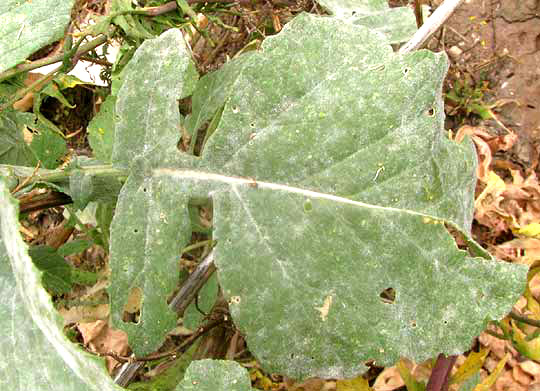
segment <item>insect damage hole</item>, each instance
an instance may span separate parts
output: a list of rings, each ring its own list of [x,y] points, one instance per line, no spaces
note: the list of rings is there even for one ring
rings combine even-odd
[[[430,117],[433,117],[435,114],[435,109],[432,107],[427,110],[426,111],[426,115]]]
[[[383,303],[388,304],[394,304],[396,299],[396,292],[394,288],[390,287],[385,289],[378,295]]]
[[[142,299],[143,291],[138,287],[133,287],[130,291],[123,309],[123,313],[122,320],[128,323],[138,323],[140,318],[140,314],[142,303]]]

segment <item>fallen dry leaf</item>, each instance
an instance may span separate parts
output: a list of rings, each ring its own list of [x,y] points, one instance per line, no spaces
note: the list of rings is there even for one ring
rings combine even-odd
[[[107,322],[99,319],[98,321],[90,323],[82,323],[77,326],[83,338],[84,345],[90,350],[97,353],[114,353],[120,356],[126,356],[128,353],[128,343],[127,334],[120,330],[110,328]],[[111,357],[106,357],[107,368],[110,374],[113,370],[119,363]]]
[[[400,375],[397,367],[393,366],[385,369],[380,373],[372,387],[374,391],[392,391],[401,387],[405,384]]]

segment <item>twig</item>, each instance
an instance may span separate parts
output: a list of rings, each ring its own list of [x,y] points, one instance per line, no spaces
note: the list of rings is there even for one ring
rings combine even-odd
[[[421,5],[420,0],[414,0],[414,12],[416,20],[417,28],[420,28],[423,24],[422,6]]]
[[[66,194],[59,192],[54,191],[49,194],[47,194],[43,197],[35,197],[27,201],[21,200],[19,208],[21,213],[31,212],[44,209],[73,203],[71,197]]]
[[[405,45],[400,48],[399,53],[404,54],[411,52],[420,48],[440,27],[450,16],[463,0],[445,0],[425,22],[422,26]]]
[[[182,287],[173,299],[169,304],[170,308],[172,309],[180,315],[182,315],[185,310],[194,299],[200,289],[216,269],[213,262],[214,255],[214,251],[211,251],[199,264],[194,271],[190,274],[188,278],[182,286]]]
[[[522,322],[535,327],[540,327],[540,321],[538,320],[532,319],[522,315],[518,313],[514,310],[513,310],[509,313],[509,317],[520,322]]]
[[[122,387],[126,387],[139,369],[143,367],[145,362],[154,361],[159,359],[171,357],[175,358],[183,353],[199,338],[215,327],[225,322],[224,317],[210,321],[196,330],[196,331],[183,341],[181,345],[172,350],[140,358],[130,357],[124,357],[118,356],[113,353],[104,354],[112,357],[116,360],[124,363],[117,375],[115,376],[114,381],[116,384]]]

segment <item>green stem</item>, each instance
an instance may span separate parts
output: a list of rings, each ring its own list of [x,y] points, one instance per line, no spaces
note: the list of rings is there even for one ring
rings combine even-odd
[[[183,249],[182,248],[182,253],[185,253],[191,251],[195,249],[209,245],[214,245],[216,242],[213,240],[207,240],[199,242],[198,242],[189,246],[188,246]]]
[[[21,73],[36,69],[44,66],[63,61],[64,57],[64,52],[54,56],[48,57],[35,61],[18,65],[15,67],[1,73],[0,74],[0,82]],[[79,56],[91,51],[92,50],[104,43],[108,40],[108,36],[102,35],[97,38],[87,43],[82,45],[77,52],[75,56]]]
[[[4,165],[0,164],[0,175],[11,177],[15,177],[20,181],[30,177],[26,184],[27,186],[37,182],[48,182],[55,183],[68,181],[73,172],[72,170],[53,170],[41,169],[34,173],[34,169],[30,167]],[[127,178],[128,174],[128,171],[123,169],[115,168],[111,165],[99,165],[94,166],[89,166],[82,168],[78,168],[77,171],[82,171],[88,174],[99,176],[116,176],[120,178]]]
[[[46,84],[55,78],[58,72],[62,70],[64,66],[62,65],[40,78],[27,87],[23,88],[17,92],[14,96],[12,96],[10,100],[0,107],[0,112],[4,111],[26,95],[28,93],[33,91],[38,92]]]
[[[540,327],[540,321],[538,320],[532,319],[522,315],[513,310],[509,313],[509,317],[520,322],[522,322],[536,327]]]

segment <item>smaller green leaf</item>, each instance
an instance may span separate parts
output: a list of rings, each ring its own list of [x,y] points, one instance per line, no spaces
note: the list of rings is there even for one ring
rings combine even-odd
[[[71,268],[71,277],[72,283],[81,285],[90,286],[95,285],[98,280],[98,276],[96,273],[78,269],[74,268]]]
[[[183,381],[176,387],[175,391],[251,391],[251,382],[247,370],[234,361],[222,360],[198,360],[191,363],[187,370]]]
[[[23,130],[29,125],[34,123],[35,117],[29,113],[22,113],[11,110],[6,110],[0,114],[0,164],[5,164],[27,166],[36,166],[37,160],[29,147],[24,140],[23,135]]]
[[[149,39],[154,37],[152,33],[143,27],[137,16],[127,14],[129,15],[116,16],[114,19],[114,23],[120,27],[126,34],[134,38],[143,39]],[[113,13],[133,10],[131,0],[113,0],[111,4],[111,14]]]
[[[30,147],[37,159],[41,161],[41,165],[45,168],[49,169],[53,169],[59,166],[61,162],[60,158],[66,153],[67,149],[65,140],[57,133],[48,129],[42,129],[39,133],[33,136]]]
[[[29,253],[35,266],[43,272],[42,278],[42,282],[45,288],[54,294],[62,294],[67,293],[72,289],[71,268],[66,262],[63,257],[58,254],[55,249],[49,246],[35,246],[29,248]]]
[[[88,126],[88,140],[96,158],[105,163],[110,163],[111,159],[115,133],[114,119],[116,99],[116,96],[109,95],[101,106],[99,113],[92,119]]]
[[[92,242],[87,240],[81,239],[77,239],[66,243],[60,247],[57,251],[60,256],[66,256],[74,254],[80,253],[89,248],[92,244]]]

